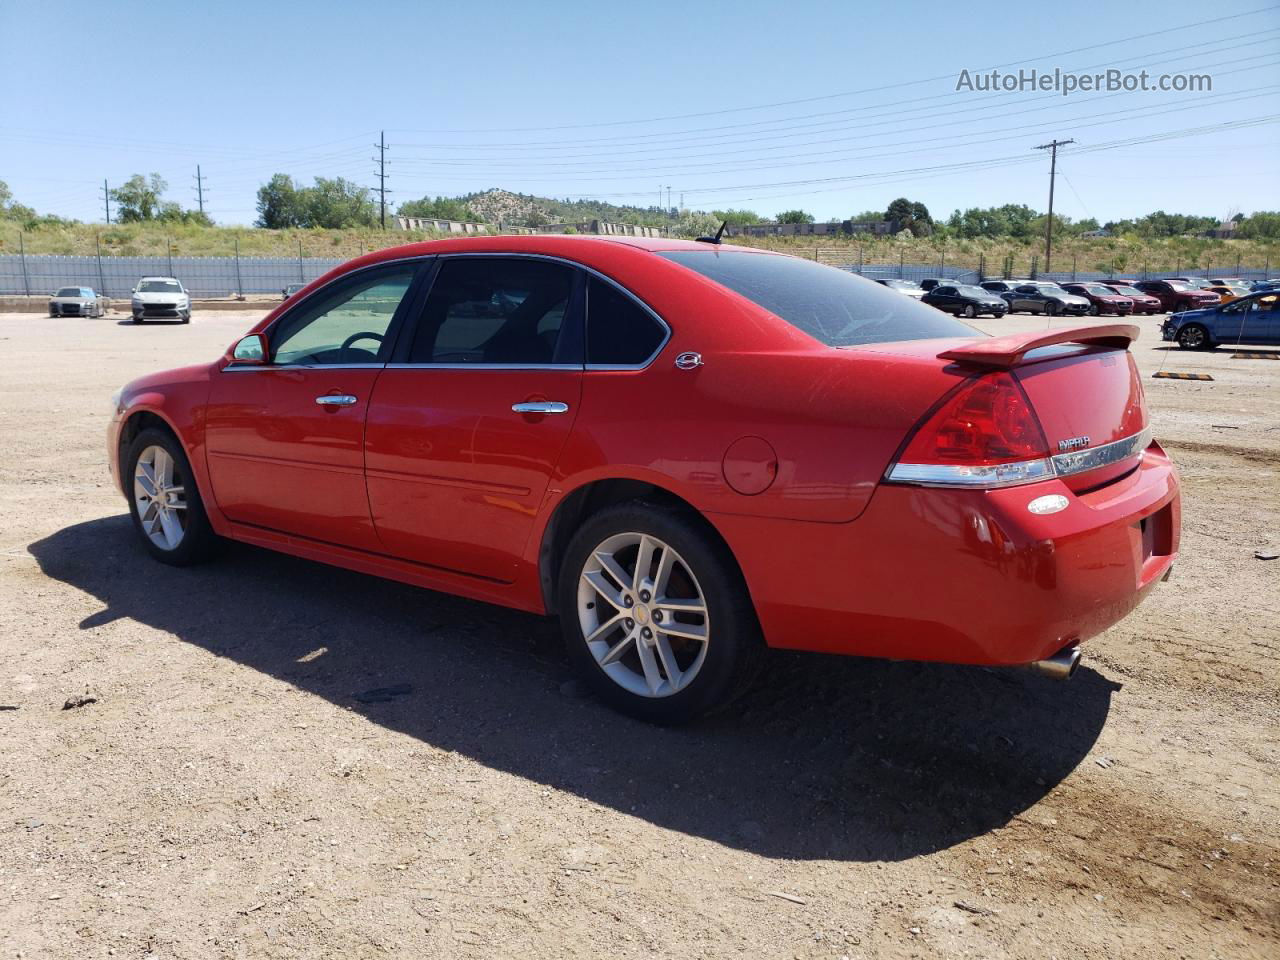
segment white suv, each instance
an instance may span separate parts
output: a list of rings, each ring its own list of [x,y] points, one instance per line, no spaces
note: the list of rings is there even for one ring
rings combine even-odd
[[[178,318],[184,323],[189,323],[191,314],[191,302],[187,291],[177,279],[169,277],[143,277],[132,291],[131,306],[133,322],[139,323],[148,318]]]

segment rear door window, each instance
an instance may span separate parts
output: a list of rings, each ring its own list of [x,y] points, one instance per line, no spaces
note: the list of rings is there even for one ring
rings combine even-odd
[[[952,337],[973,337],[979,335],[974,329],[933,308],[849,272],[793,257],[791,256],[710,250],[669,252],[657,254],[698,273],[748,299],[817,340],[831,347],[846,347],[885,342]]]
[[[407,362],[418,364],[537,366],[565,363],[581,364],[581,356],[566,356],[565,345],[571,338],[561,336],[568,328],[576,270],[566,264],[536,259],[507,257],[460,257],[443,259],[420,318]]]

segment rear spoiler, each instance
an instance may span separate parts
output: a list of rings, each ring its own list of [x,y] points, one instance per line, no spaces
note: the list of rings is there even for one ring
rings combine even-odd
[[[1129,323],[1053,330],[1037,333],[1022,333],[990,338],[950,349],[938,354],[938,358],[981,366],[1005,369],[1018,365],[1029,351],[1049,345],[1072,343],[1127,349],[1130,343],[1139,337],[1140,328]]]

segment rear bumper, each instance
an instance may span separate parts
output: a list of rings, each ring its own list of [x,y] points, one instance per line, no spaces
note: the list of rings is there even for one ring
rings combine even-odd
[[[1023,664],[1049,657],[1067,645],[1098,634],[1130,613],[1166,574],[1176,558],[1181,520],[1177,471],[1158,444],[1152,443],[1136,471],[1100,490],[1078,496],[1058,480],[985,491],[881,485],[860,519],[846,524],[803,523],[722,515],[713,518],[741,564],[770,646],[863,656],[995,665]],[[1028,502],[1046,494],[1062,494],[1070,505],[1060,513],[1041,517],[1028,512]]]

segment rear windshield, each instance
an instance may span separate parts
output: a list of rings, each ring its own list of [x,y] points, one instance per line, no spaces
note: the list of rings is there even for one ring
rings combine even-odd
[[[981,336],[976,330],[943,313],[850,272],[788,256],[711,250],[668,252],[659,254],[747,298],[817,340],[835,348],[886,342],[937,338]]]

